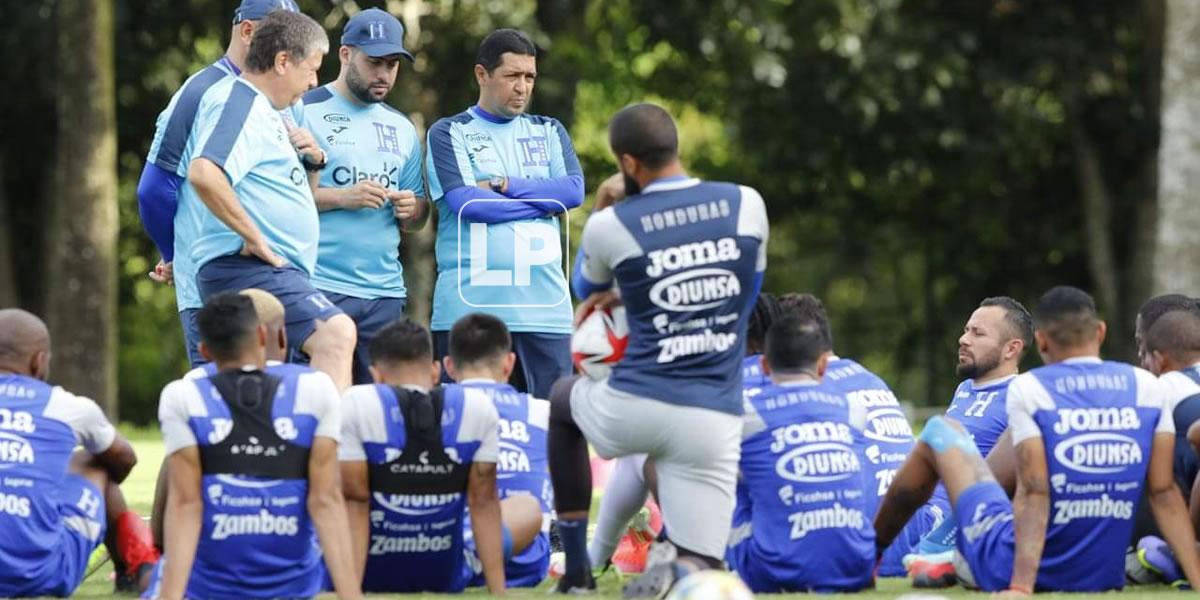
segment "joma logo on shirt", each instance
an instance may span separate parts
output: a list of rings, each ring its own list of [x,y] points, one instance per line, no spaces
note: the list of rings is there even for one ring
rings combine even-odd
[[[646,269],[647,276],[656,278],[662,276],[666,272],[724,262],[730,262],[738,259],[742,256],[734,238],[719,238],[721,239],[691,243],[650,251],[647,256],[651,263]]]
[[[1140,428],[1141,424],[1136,409],[1129,407],[1121,408],[1065,408],[1057,410],[1059,421],[1053,425],[1054,432],[1062,435],[1074,431],[1098,431],[1131,430]]]

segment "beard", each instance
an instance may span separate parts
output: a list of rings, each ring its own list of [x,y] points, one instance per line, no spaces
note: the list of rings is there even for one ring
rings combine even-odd
[[[637,181],[627,174],[623,173],[622,174],[624,181],[624,186],[626,197],[632,196],[641,193],[641,187]]]
[[[991,354],[975,358],[971,361],[966,363],[959,363],[956,367],[956,375],[961,378],[966,379],[976,379],[981,376],[994,370],[1000,365],[1000,359],[999,350]]]
[[[346,80],[347,87],[351,93],[356,99],[365,104],[370,104],[382,102],[386,96],[376,98],[371,92],[370,85],[361,75],[354,64],[351,62],[348,68]]]

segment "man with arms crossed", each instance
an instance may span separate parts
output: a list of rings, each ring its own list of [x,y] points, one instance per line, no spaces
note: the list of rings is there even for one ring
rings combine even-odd
[[[478,47],[474,72],[480,91],[478,103],[463,112],[437,121],[428,131],[428,162],[430,194],[439,212],[437,239],[438,278],[435,287],[431,322],[437,358],[446,355],[449,328],[464,314],[483,310],[502,319],[512,334],[517,361],[513,383],[518,390],[546,399],[555,380],[572,372],[570,347],[571,305],[562,263],[559,214],[583,204],[583,174],[565,126],[554,119],[527,113],[537,75],[536,47],[523,32],[503,28],[488,35]]]
[[[1075,288],[1060,285],[1041,296],[1034,314],[1036,344],[1046,366],[1015,377],[1008,388],[1007,409],[1016,459],[1017,490],[1011,502],[962,426],[947,417],[933,417],[923,431],[915,450],[893,481],[875,523],[878,547],[888,544],[919,505],[929,498],[939,480],[945,485],[960,529],[956,542],[960,557],[958,577],[986,591],[1007,591],[1016,596],[1043,591],[1102,591],[1122,588],[1125,582],[1124,551],[1132,526],[1135,506],[1145,486],[1155,516],[1193,585],[1200,583],[1200,564],[1183,502],[1172,476],[1174,428],[1165,392],[1153,374],[1127,364],[1101,361],[1099,354],[1106,330],[1089,295]]]
[[[666,527],[680,559],[648,570],[626,593],[658,596],[672,585],[683,564],[697,568],[718,568],[722,563],[733,511],[743,398],[741,375],[747,322],[766,267],[767,217],[762,197],[752,188],[729,183],[705,182],[688,177],[678,159],[678,140],[674,121],[663,108],[649,104],[635,104],[619,111],[609,125],[609,141],[622,173],[605,183],[610,200],[623,194],[610,188],[623,185],[629,197],[612,207],[599,206],[586,224],[572,285],[584,301],[580,313],[614,304],[618,290],[626,308],[630,332],[626,353],[605,380],[571,378],[558,381],[552,393],[549,444],[550,466],[567,565],[557,590],[565,592],[594,588],[587,552],[586,531],[591,495],[588,442],[605,458],[644,453],[656,462],[658,494]]]
[[[398,19],[381,9],[369,9],[358,13],[346,23],[338,55],[342,68],[335,81],[305,94],[302,126],[312,132],[329,158],[314,197],[320,214],[320,240],[313,285],[356,322],[357,344],[354,355],[353,383],[370,383],[368,346],[378,330],[403,316],[407,297],[400,258],[401,230],[413,231],[421,229],[429,213],[424,190],[421,141],[409,119],[384,101],[394,84],[402,62],[414,60],[403,44],[404,29]]]
[[[184,194],[194,193],[207,208],[192,255],[198,268],[197,283],[203,298],[221,292],[255,287],[273,293],[285,306],[289,342],[309,356],[313,367],[328,374],[341,389],[350,385],[355,332],[353,321],[312,286],[309,279],[316,263],[319,223],[308,174],[324,167],[324,153],[305,129],[289,129],[279,111],[288,108],[316,83],[316,72],[328,47],[327,35],[315,21],[298,13],[275,11],[262,20],[251,42],[245,71],[240,77],[226,79],[206,97],[199,110],[202,117],[196,126],[199,152],[192,161]],[[223,103],[218,111],[206,106],[210,98]]]

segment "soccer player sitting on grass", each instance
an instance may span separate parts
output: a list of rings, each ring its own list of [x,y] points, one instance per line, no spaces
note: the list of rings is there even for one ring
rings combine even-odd
[[[340,598],[362,597],[352,560],[345,507],[339,486],[336,456],[340,422],[340,398],[334,383],[326,374],[303,367],[264,373],[266,337],[250,298],[234,292],[212,295],[197,316],[203,356],[217,365],[218,373],[210,377],[172,382],[163,390],[159,411],[170,478],[164,522],[166,551],[160,584],[151,593],[159,598],[268,598],[313,596],[321,590],[323,557]]]
[[[129,474],[137,460],[132,446],[110,423],[95,402],[46,383],[49,373],[50,335],[41,319],[20,309],[2,309],[0,315],[0,435],[4,449],[0,454],[0,532],[0,597],[70,596],[81,582],[91,554],[104,540],[115,563],[123,566],[117,576],[140,579],[157,558],[148,528],[138,515],[128,509],[118,486]]]
[[[877,545],[882,548],[892,540],[915,510],[931,496],[939,480],[946,486],[959,526],[957,571],[959,579],[988,591],[1006,591],[1020,596],[1037,590],[1094,592],[1122,588],[1125,582],[1124,551],[1131,531],[1135,507],[1145,484],[1152,510],[1191,583],[1200,583],[1200,566],[1193,533],[1172,474],[1174,428],[1169,401],[1159,381],[1149,372],[1126,364],[1102,361],[1098,356],[1106,330],[1089,295],[1073,287],[1055,287],[1040,298],[1034,314],[1036,346],[1047,365],[1016,377],[1008,387],[1007,408],[1010,431],[1016,454],[1016,492],[1011,502],[961,425],[949,418],[935,417],[929,420],[910,458],[896,475],[876,520]]]
[[[497,494],[498,415],[486,391],[457,385],[430,389],[440,376],[428,330],[406,318],[383,328],[370,343],[371,373],[377,384],[350,387],[344,398],[343,442],[339,452],[343,482],[350,518],[355,565],[361,574],[365,564],[364,589],[377,592],[460,592],[482,572],[489,594],[505,593],[505,558],[523,552],[538,534],[543,520],[536,499],[520,495],[500,501]],[[465,536],[464,519],[469,510],[471,534]]]
[[[864,471],[856,441],[867,425],[866,407],[854,396],[843,395],[825,376],[832,346],[822,327],[814,320],[785,315],[767,331],[763,370],[772,382],[747,401],[735,516],[746,520],[735,521],[726,560],[754,592],[765,593],[808,591],[825,592],[854,592],[873,583],[874,543]]]
[[[449,355],[443,360],[450,377],[464,387],[483,391],[497,408],[499,420],[499,449],[497,467],[497,484],[500,499],[518,498],[535,500],[542,527],[529,546],[506,561],[505,570],[507,584],[512,587],[535,587],[546,577],[550,559],[549,520],[553,503],[546,453],[546,441],[549,413],[549,402],[515,390],[508,382],[516,360],[507,326],[500,319],[484,313],[471,313],[457,320],[449,332]],[[471,585],[483,585],[483,579],[477,576]],[[510,509],[503,511],[508,519],[512,517]]]

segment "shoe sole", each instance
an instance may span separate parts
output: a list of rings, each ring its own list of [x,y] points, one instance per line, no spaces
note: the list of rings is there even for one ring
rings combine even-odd
[[[625,586],[622,596],[625,600],[646,598],[655,599],[664,598],[675,582],[675,575],[671,564],[667,563],[649,570]]]

